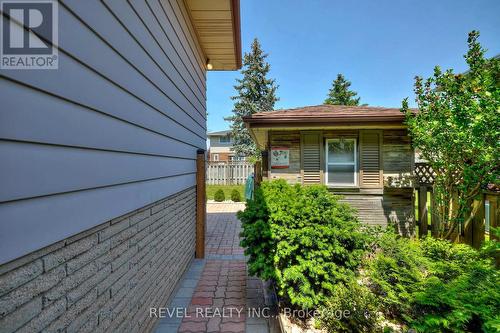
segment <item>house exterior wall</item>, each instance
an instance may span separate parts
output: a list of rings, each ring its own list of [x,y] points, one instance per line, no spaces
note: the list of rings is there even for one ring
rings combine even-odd
[[[188,188],[195,184],[196,149],[206,149],[205,62],[197,50],[197,41],[188,28],[190,23],[182,1],[87,1],[71,0],[59,4],[59,69],[39,71],[21,70],[0,70],[0,88],[2,99],[0,130],[0,178],[0,265]]]
[[[391,224],[396,225],[401,234],[412,234],[414,227],[413,192],[411,178],[412,171],[414,167],[414,156],[411,141],[405,129],[385,129],[381,130],[371,130],[382,134],[379,145],[380,155],[380,161],[379,165],[383,172],[383,180],[378,187],[362,187],[360,179],[356,188],[331,188],[333,193],[342,195],[342,200],[356,209],[359,217],[364,223],[372,225],[386,225]],[[269,147],[288,147],[290,154],[290,164],[288,168],[282,168],[274,169],[267,165],[269,179],[285,179],[290,183],[304,183],[303,176],[303,167],[304,163],[301,152],[301,136],[307,133],[317,133],[320,137],[320,183],[325,183],[324,177],[325,165],[325,140],[338,137],[355,138],[360,144],[360,136],[363,130],[359,129],[343,129],[341,130],[321,130],[301,131],[297,130],[283,131],[269,130]],[[358,145],[357,156],[357,164],[359,169],[360,161],[360,149]],[[358,169],[358,177],[361,177]]]
[[[103,332],[149,332],[155,323],[149,316],[149,307],[164,307],[178,280],[194,255],[196,209],[195,188],[192,187],[167,198],[58,242],[33,253],[28,256],[0,267],[0,332]]]
[[[227,162],[230,160],[230,156],[234,155],[233,153],[225,152],[214,152],[210,150],[209,153],[209,161],[220,162]],[[218,159],[216,159],[215,160],[214,155],[218,155]]]
[[[227,162],[231,159],[228,157],[234,155],[234,151],[232,153],[233,141],[231,136],[230,142],[220,142],[220,137],[222,136],[216,135],[209,135],[210,148],[209,149],[209,161],[215,161],[213,154],[218,154],[219,157],[218,162]]]
[[[23,70],[0,70],[0,157],[0,332],[75,331],[83,325],[86,330],[127,332],[148,331],[152,325],[145,309],[153,304],[163,306],[177,280],[194,255],[196,150],[206,148],[206,108],[205,63],[182,0],[149,1],[91,1],[69,0],[59,3],[59,69],[39,71]]]
[[[217,147],[218,148],[226,149],[229,151],[233,145],[233,139],[231,136],[230,141],[231,142],[220,142],[220,136],[209,136],[210,143],[210,147],[213,148]]]
[[[272,131],[269,135],[270,147],[285,147],[289,148],[290,160],[290,164],[289,168],[283,169],[274,169],[268,166],[269,178],[272,179],[286,179],[290,183],[302,183],[301,169],[300,148],[300,131]]]

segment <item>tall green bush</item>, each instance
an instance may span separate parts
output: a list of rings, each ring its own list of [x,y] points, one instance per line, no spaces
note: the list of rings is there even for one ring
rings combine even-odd
[[[225,201],[225,195],[223,190],[221,189],[220,189],[216,191],[214,195],[214,200],[217,202],[221,202]]]
[[[313,308],[322,303],[333,291],[338,282],[347,282],[354,276],[362,257],[366,238],[360,229],[360,224],[353,214],[353,210],[348,205],[339,202],[338,198],[329,193],[325,186],[311,186],[289,185],[283,179],[271,182],[265,182],[256,190],[254,200],[248,201],[246,209],[238,214],[243,226],[241,245],[245,248],[245,254],[249,256],[249,272],[262,278],[275,280],[279,294],[292,305],[304,308]]]
[[[231,200],[234,202],[241,202],[241,196],[240,192],[236,189],[233,189],[231,193]]]

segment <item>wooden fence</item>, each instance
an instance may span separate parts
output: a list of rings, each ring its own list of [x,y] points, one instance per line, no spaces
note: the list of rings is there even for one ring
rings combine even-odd
[[[461,226],[457,234],[453,237],[455,241],[468,244],[477,248],[480,247],[486,236],[488,237],[495,238],[490,232],[491,228],[498,228],[500,221],[500,193],[497,191],[491,191],[485,190],[472,204],[471,210],[476,212],[468,224]],[[417,221],[420,237],[430,234],[434,237],[437,237],[440,226],[440,222],[436,213],[436,204],[434,199],[433,190],[434,174],[432,168],[428,165],[424,163],[416,163],[415,167],[416,183]]]
[[[254,170],[253,164],[246,162],[208,162],[206,170],[206,183],[210,185],[236,185],[245,184],[248,177]]]

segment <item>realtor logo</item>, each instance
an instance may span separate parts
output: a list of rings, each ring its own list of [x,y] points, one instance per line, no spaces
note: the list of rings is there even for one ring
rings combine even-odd
[[[1,1],[0,11],[1,29],[0,69],[58,69],[58,5],[57,1],[47,0],[32,0],[30,1],[20,0]]]

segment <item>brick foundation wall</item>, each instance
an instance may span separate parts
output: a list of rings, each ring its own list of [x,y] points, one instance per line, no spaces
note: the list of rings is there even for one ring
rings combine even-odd
[[[196,192],[194,187],[64,240],[0,267],[0,332],[149,332],[155,323],[155,318],[149,318],[149,307],[165,306],[177,282],[194,256],[196,207]]]

